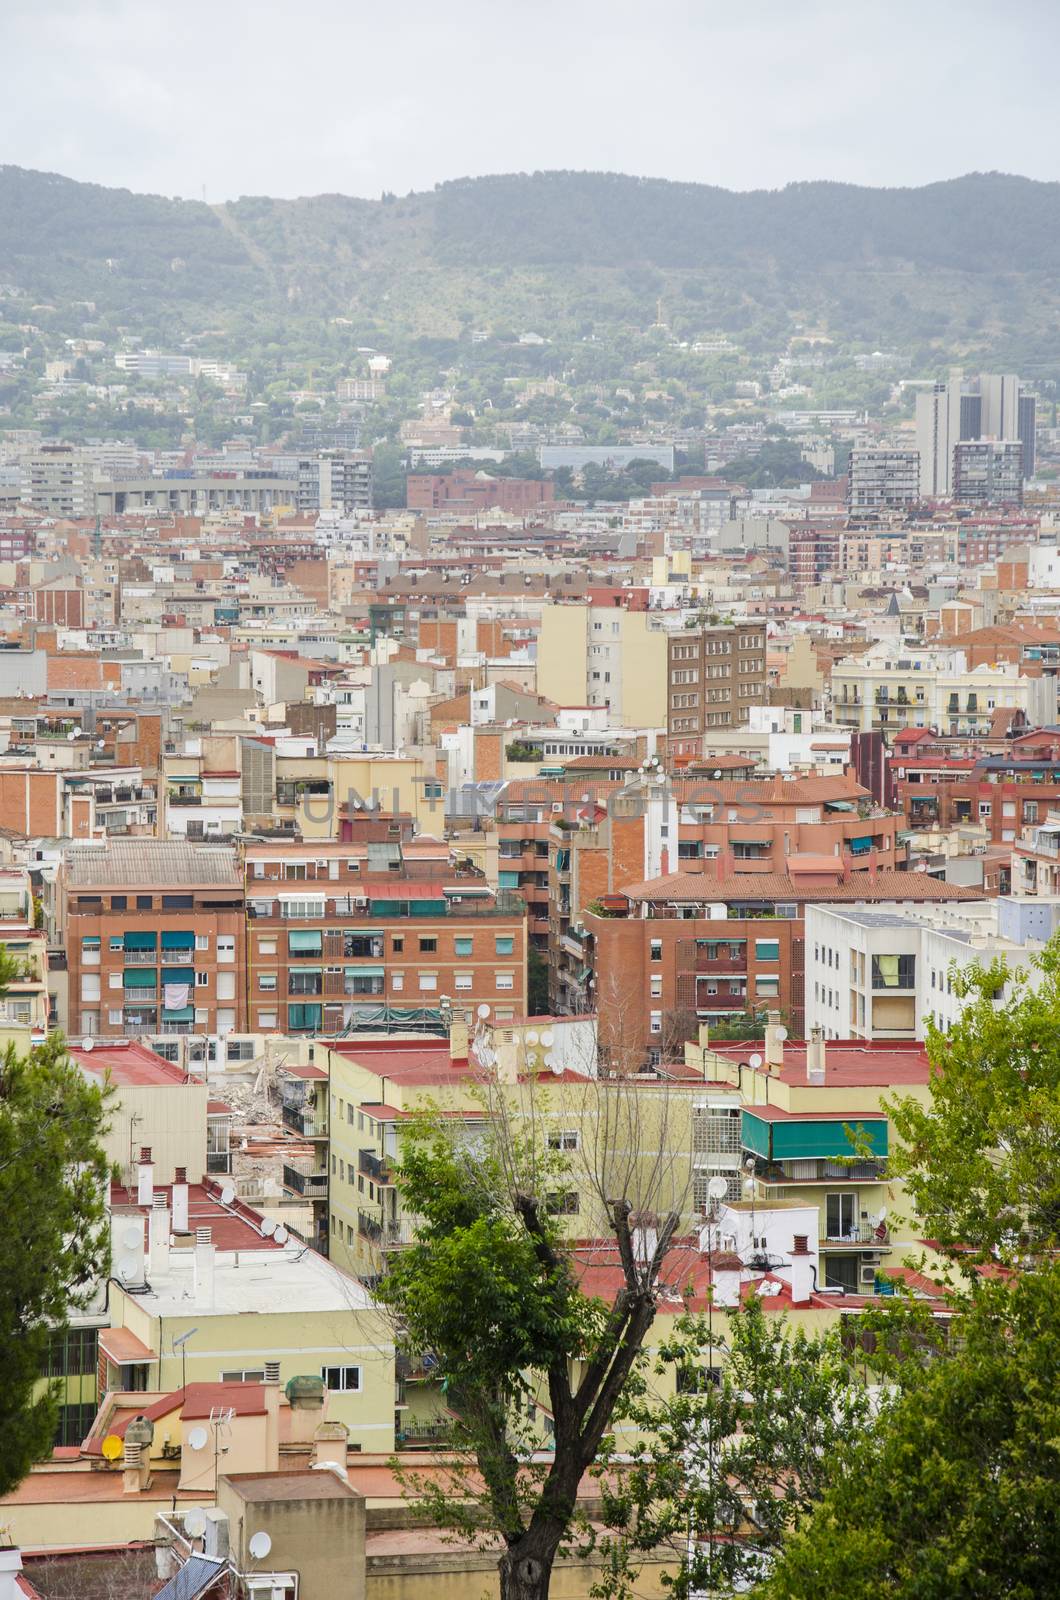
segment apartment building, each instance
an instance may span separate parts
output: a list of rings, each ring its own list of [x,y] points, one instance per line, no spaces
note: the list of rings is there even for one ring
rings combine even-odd
[[[667,724],[667,634],[647,608],[647,590],[621,589],[597,591],[601,603],[576,604],[548,602],[542,605],[537,648],[537,692],[560,707],[604,707],[610,728],[662,728]]]
[[[245,926],[243,880],[233,848],[131,837],[99,846],[69,846],[63,855],[57,887],[58,916],[68,960],[69,1032],[86,1037],[182,1033],[225,1034],[243,1027],[246,1014]]]
[[[848,469],[848,511],[851,517],[876,517],[883,513],[904,511],[919,499],[919,455],[916,450],[855,448],[851,451]]]
[[[24,868],[5,866],[0,869],[0,947],[15,965],[15,972],[0,1003],[0,1027],[13,1025],[28,1030],[27,1039],[40,1040],[50,1024],[48,951],[44,931],[35,927],[35,907],[29,872]]]
[[[370,511],[372,504],[373,475],[371,451],[333,449],[321,451],[313,456],[299,459],[297,466],[297,507],[299,512],[308,513],[324,510],[338,511],[345,515],[358,511]]]
[[[956,735],[981,736],[989,733],[996,711],[1003,709],[1022,712],[1029,725],[1044,726],[1057,722],[1056,679],[1039,675],[1023,674],[1015,664],[1003,662],[970,667],[961,649],[926,649],[882,639],[858,656],[847,656],[833,667],[831,688],[833,715],[837,724],[865,732],[878,731],[891,738],[906,728],[925,728]]]
[[[805,1010],[807,1031],[818,1029],[827,1037],[881,1040],[925,1039],[929,1021],[945,1031],[958,1021],[966,1003],[953,979],[976,964],[987,967],[1002,959],[1010,975],[1020,974],[1036,989],[1042,976],[1033,959],[1060,924],[1060,900],[1002,897],[994,900],[913,907],[807,906],[805,916]],[[1008,983],[996,995],[998,1005],[1004,1002]]]
[[[855,905],[983,902],[981,891],[913,873],[890,871],[853,875],[837,860],[827,872],[821,857],[815,872],[714,877],[697,870],[673,873],[627,887],[586,910],[571,931],[586,971],[586,1002],[599,1010],[600,1047],[654,1066],[680,1057],[680,1045],[697,1027],[779,1009],[794,1036],[805,1032],[805,907],[818,903]]]
[[[953,498],[964,504],[1023,505],[1023,444],[1018,440],[979,439],[959,442],[954,446]]]
[[[802,1042],[780,1038],[775,1028],[767,1028],[762,1044],[749,1056],[748,1044],[708,1046],[704,1071],[717,1081],[738,1086],[741,1098],[740,1137],[744,1161],[750,1163],[756,1193],[748,1208],[795,1205],[817,1211],[820,1287],[846,1294],[872,1294],[891,1263],[897,1266],[920,1242],[915,1221],[905,1221],[901,1190],[887,1174],[894,1134],[883,1102],[896,1092],[927,1102],[931,1068],[921,1043],[827,1042],[819,1033]],[[851,1129],[858,1130],[858,1148],[852,1143]]]
[[[676,756],[701,754],[703,735],[714,730],[738,727],[747,722],[750,706],[767,701],[766,624],[743,623],[668,634],[667,639],[667,720],[668,748]]]
[[[477,1012],[482,1006],[501,1019],[525,1015],[527,995],[526,905],[508,889],[493,891],[481,876],[455,870],[448,846],[428,838],[403,844],[397,839],[358,846],[299,843],[250,844],[246,845],[247,995],[250,1031],[332,1035],[371,1026],[387,1028],[438,1026],[451,1011]]]

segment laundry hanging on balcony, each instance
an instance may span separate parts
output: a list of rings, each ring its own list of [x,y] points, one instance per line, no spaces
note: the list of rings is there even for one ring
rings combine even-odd
[[[163,996],[164,1007],[170,1011],[182,1011],[189,1005],[191,992],[190,987],[187,983],[172,983],[164,985]]]

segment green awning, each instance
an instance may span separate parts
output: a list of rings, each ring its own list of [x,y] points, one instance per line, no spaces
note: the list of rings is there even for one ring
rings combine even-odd
[[[380,978],[385,977],[385,967],[381,965],[358,965],[354,966],[346,966],[345,973],[357,977]]]
[[[157,945],[157,934],[153,931],[148,932],[132,931],[124,931],[124,950],[154,950]]]
[[[847,801],[825,801],[825,811],[833,811],[854,812],[856,808],[855,804]]]
[[[194,1021],[194,1008],[191,1004],[182,1008],[174,1009],[163,1007],[162,1012],[162,1018],[166,1021],[189,1022]]]
[[[182,984],[194,987],[195,979],[195,967],[181,967],[163,967],[161,976],[163,986]]]
[[[124,971],[124,989],[132,989],[155,990],[157,982],[157,975],[154,968],[135,968]]]
[[[290,930],[288,936],[288,949],[292,952],[300,951],[312,953],[320,953],[322,949],[322,934],[320,930]]]
[[[816,1159],[841,1160],[867,1156],[876,1159],[885,1159],[888,1153],[888,1122],[883,1118],[787,1119],[769,1119],[756,1116],[753,1111],[743,1110],[741,1119],[743,1147],[768,1160]],[[856,1141],[856,1146],[846,1131],[849,1126]]]
[[[194,931],[163,931],[161,937],[162,950],[190,949],[194,948],[195,936]],[[154,935],[152,935],[152,949]]]

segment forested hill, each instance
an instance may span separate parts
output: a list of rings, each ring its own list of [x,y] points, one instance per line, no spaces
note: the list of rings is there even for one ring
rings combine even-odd
[[[916,340],[946,328],[1017,355],[1051,334],[1060,288],[1060,185],[997,174],[974,174],[917,189],[877,190],[821,181],[749,193],[608,174],[555,172],[454,181],[423,193],[364,200],[332,194],[288,201],[250,196],[224,205],[140,195],[8,166],[0,168],[0,283],[47,307],[87,299],[102,312],[165,336],[181,327],[232,328],[235,321],[279,314],[290,321],[347,315],[368,334],[452,338],[467,327],[527,327],[546,320],[553,335],[652,320],[657,296],[669,295],[686,337],[703,327],[744,328],[765,314],[776,327],[801,318],[854,338]]]

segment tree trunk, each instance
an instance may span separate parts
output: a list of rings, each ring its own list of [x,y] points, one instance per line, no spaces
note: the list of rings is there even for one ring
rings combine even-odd
[[[547,1600],[555,1557],[564,1530],[563,1525],[550,1519],[545,1525],[531,1526],[519,1540],[508,1548],[499,1560],[500,1600]]]

